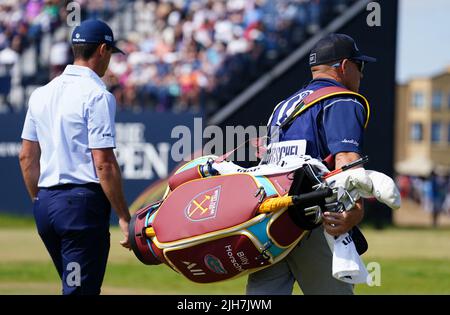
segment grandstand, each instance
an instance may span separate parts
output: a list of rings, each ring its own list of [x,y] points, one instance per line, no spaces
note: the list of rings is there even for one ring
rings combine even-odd
[[[116,96],[120,110],[189,111],[209,115],[229,102],[241,91],[276,65],[351,5],[356,0],[282,0],[278,1],[260,0],[188,0],[134,1],[112,0],[101,0],[91,1],[79,0],[81,19],[97,18],[105,20],[112,26],[120,46],[128,55],[114,56],[104,80],[112,93]],[[46,83],[61,72],[72,59],[68,38],[72,29],[67,23],[69,11],[67,5],[70,1],[47,0],[1,0],[0,5],[0,81],[1,111],[24,111],[29,94],[37,87]]]
[[[360,90],[369,100],[374,108],[366,134],[365,151],[371,158],[368,167],[393,175],[393,124],[395,88],[395,69],[397,1],[383,1],[382,27],[369,28],[367,21],[369,0],[134,0],[79,0],[75,2],[55,0],[0,0],[0,114],[0,171],[9,173],[8,193],[2,201],[0,211],[29,212],[29,204],[17,161],[17,155],[20,148],[20,134],[30,94],[62,71],[72,59],[69,41],[73,26],[69,26],[71,8],[79,6],[81,20],[96,18],[104,20],[112,27],[119,47],[126,52],[125,56],[113,55],[109,69],[103,79],[117,100],[118,145],[116,152],[124,177],[124,187],[127,200],[131,203],[153,182],[163,179],[177,164],[169,153],[175,141],[171,133],[177,125],[194,131],[194,117],[202,117],[203,128],[211,124],[223,129],[229,126],[264,126],[277,102],[298,90],[311,76],[307,62],[308,52],[319,38],[330,32],[341,32],[351,35],[359,44],[361,49],[377,57],[380,63],[367,67]],[[192,153],[197,150],[205,139],[193,143]]]

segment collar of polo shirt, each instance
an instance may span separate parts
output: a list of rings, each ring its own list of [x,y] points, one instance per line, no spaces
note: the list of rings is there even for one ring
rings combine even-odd
[[[89,68],[87,67],[76,65],[67,65],[63,73],[65,75],[73,75],[80,76],[89,77],[93,79],[100,85],[105,88],[107,88],[105,84],[97,74]]]

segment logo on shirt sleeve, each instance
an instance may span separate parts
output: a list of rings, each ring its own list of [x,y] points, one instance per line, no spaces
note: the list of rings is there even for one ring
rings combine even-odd
[[[359,142],[355,141],[357,140],[351,139],[345,139],[340,142],[342,143],[347,143],[352,144],[356,146],[359,146]]]

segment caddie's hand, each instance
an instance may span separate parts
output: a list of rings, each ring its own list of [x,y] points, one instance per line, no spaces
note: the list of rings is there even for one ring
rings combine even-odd
[[[323,227],[330,235],[334,236],[338,236],[347,232],[351,230],[354,226],[358,224],[362,221],[364,214],[362,203],[358,202],[355,207],[348,211],[338,213],[334,212],[325,212],[323,215]]]
[[[126,248],[131,249],[129,241],[129,229],[128,231],[129,225],[129,220],[121,218],[120,220],[119,218],[119,225],[121,230],[124,235],[124,239],[121,241],[120,242],[121,245]]]

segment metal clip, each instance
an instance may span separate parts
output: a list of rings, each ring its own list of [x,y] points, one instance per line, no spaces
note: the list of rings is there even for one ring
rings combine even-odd
[[[255,197],[257,197],[259,194],[259,198],[258,200],[260,204],[264,199],[266,197],[266,193],[264,187],[262,186],[260,186],[256,192],[254,196]]]
[[[261,253],[259,256],[255,257],[255,260],[260,261],[258,262],[262,265],[267,261],[271,258],[270,257],[267,253],[269,249],[272,245],[272,243],[273,242],[269,241],[262,246],[264,247],[259,249],[263,251]]]

